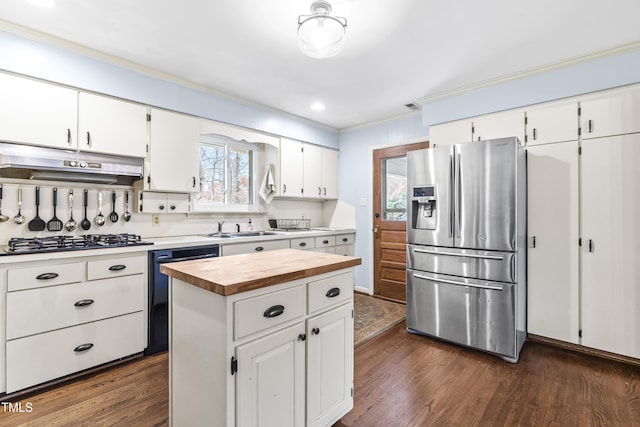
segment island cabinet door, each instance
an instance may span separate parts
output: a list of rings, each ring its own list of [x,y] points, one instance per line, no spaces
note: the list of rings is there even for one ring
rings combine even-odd
[[[353,305],[349,303],[307,320],[307,396],[308,400],[307,413],[307,426],[330,426],[353,408]]]
[[[238,369],[236,373],[237,426],[286,427],[303,426],[305,411],[305,340],[304,321],[280,331],[237,347],[236,352]]]

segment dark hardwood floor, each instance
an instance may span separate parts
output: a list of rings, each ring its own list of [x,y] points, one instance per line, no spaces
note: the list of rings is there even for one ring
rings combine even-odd
[[[419,336],[406,333],[404,322],[357,348],[355,354],[355,408],[334,427],[359,426],[590,426],[640,426],[640,367],[570,352],[536,342],[526,342],[518,364],[509,364],[493,356]],[[166,353],[131,362],[113,369],[22,399],[23,407],[29,401],[33,408],[32,413],[12,413],[0,410],[0,426],[168,426],[167,383],[168,366]]]

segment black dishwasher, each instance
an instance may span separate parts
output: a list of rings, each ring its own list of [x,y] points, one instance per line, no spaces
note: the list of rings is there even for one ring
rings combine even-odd
[[[148,355],[168,350],[168,276],[160,272],[160,265],[166,263],[219,257],[219,244],[184,248],[149,251],[148,268],[149,273],[148,284],[148,346],[143,353]]]

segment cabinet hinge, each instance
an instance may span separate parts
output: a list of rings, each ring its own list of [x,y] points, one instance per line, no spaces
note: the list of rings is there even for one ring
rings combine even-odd
[[[147,117],[147,122],[150,122],[151,120],[151,115],[149,114],[147,114],[146,119]]]
[[[578,114],[580,117],[581,113],[581,107],[578,107]]]
[[[351,391],[351,397],[355,396],[354,395],[354,390],[352,386]]]
[[[580,329],[578,333],[579,337],[582,338],[582,330]]]
[[[150,183],[150,174],[147,178],[147,183],[151,184]]]
[[[146,144],[146,153],[149,153],[149,146],[150,145]]]
[[[529,124],[528,123],[528,117],[525,116],[524,121],[525,125]]]
[[[581,134],[581,129],[579,126],[578,131],[578,136],[582,135]]]
[[[231,358],[230,370],[231,368],[231,375],[234,375],[237,371],[238,369],[237,364],[237,360],[233,355]]]
[[[582,240],[580,237],[578,243],[579,247],[583,246],[582,245]]]
[[[301,188],[301,194],[304,194],[304,188]]]
[[[525,144],[528,140],[528,135],[525,135]]]
[[[354,318],[354,311],[352,308],[352,312],[351,315],[352,313],[352,318]]]
[[[581,155],[582,153],[582,147],[578,147],[578,154]]]
[[[304,152],[304,148],[303,145],[301,148],[301,152]]]
[[[473,125],[471,129],[473,135],[474,132],[475,134],[475,128]]]

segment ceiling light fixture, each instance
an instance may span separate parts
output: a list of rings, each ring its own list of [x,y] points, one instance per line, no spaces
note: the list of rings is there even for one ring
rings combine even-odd
[[[325,0],[314,0],[310,7],[311,15],[301,15],[298,19],[298,42],[300,50],[306,55],[313,58],[325,58],[333,56],[341,52],[344,46],[344,38],[347,22],[346,18],[339,17],[330,15],[332,9],[330,3]]]
[[[316,102],[310,106],[311,109],[315,111],[323,111],[325,108],[324,104],[320,103],[321,102]]]

